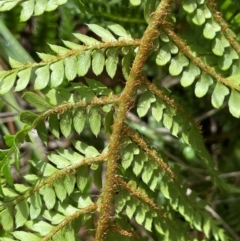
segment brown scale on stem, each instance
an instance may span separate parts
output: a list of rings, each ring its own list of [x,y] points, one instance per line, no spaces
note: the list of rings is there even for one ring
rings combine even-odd
[[[114,197],[114,193],[112,190],[113,185],[116,185],[116,181],[115,177],[117,173],[117,168],[118,152],[120,144],[120,139],[122,132],[126,115],[129,109],[135,101],[135,95],[140,82],[135,81],[141,79],[143,72],[143,68],[146,61],[150,52],[154,47],[152,43],[159,36],[160,32],[160,25],[167,14],[167,9],[169,6],[170,0],[163,0],[159,5],[156,11],[153,15],[149,25],[146,30],[141,40],[138,51],[134,60],[130,74],[125,87],[122,94],[121,100],[118,111],[116,115],[116,122],[113,124],[112,129],[113,130],[112,135],[110,139],[109,151],[109,155],[107,168],[106,175],[106,182],[103,191],[101,199],[102,202],[97,227],[95,241],[102,241],[109,226],[111,222],[111,216],[112,202]]]

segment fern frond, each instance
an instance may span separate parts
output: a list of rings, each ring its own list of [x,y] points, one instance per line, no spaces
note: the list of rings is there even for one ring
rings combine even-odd
[[[26,127],[4,137],[5,149],[0,150],[0,220],[2,241],[35,241],[82,240],[111,241],[115,239],[126,241],[141,240],[171,241],[202,240],[229,241],[229,236],[238,241],[238,227],[232,207],[226,218],[230,225],[221,216],[228,209],[221,204],[218,216],[210,205],[220,196],[229,195],[234,197],[240,192],[238,188],[226,181],[220,173],[236,163],[227,164],[217,160],[223,151],[216,151],[218,141],[210,146],[206,140],[205,130],[196,120],[194,105],[199,104],[198,110],[207,110],[206,103],[196,98],[205,97],[204,101],[211,101],[215,109],[228,105],[231,115],[240,118],[239,49],[238,37],[229,29],[231,21],[227,23],[217,11],[217,7],[224,8],[213,0],[184,0],[180,3],[173,0],[151,0],[93,1],[77,0],[73,3],[65,0],[36,0],[15,1],[5,0],[0,2],[0,11],[12,9],[18,4],[22,4],[21,21],[27,20],[32,16],[48,16],[47,22],[56,20],[60,14],[60,35],[74,30],[76,39],[67,38],[60,47],[58,41],[49,45],[52,53],[37,53],[41,61],[33,63],[24,63],[9,57],[9,64],[12,69],[0,72],[0,94],[5,95],[10,91],[23,92],[22,98],[26,109],[19,114],[19,119]],[[32,155],[26,155],[22,150],[32,142],[32,133],[43,143],[43,158],[36,158]],[[169,90],[162,86],[159,80],[167,76],[176,79],[175,87]],[[105,77],[113,80],[124,79],[120,86],[110,89]],[[191,158],[182,160],[186,146],[194,153]],[[237,144],[230,143],[232,156],[239,157]],[[81,23],[87,19],[88,35],[83,34]],[[37,35],[44,29],[45,23],[38,22]],[[51,15],[42,14],[66,3]],[[139,133],[132,119],[127,119],[130,113],[138,122]],[[229,128],[233,122],[221,124],[221,129]],[[27,160],[27,171],[22,169],[22,163]],[[157,127],[165,128],[164,132],[157,132]],[[225,2],[225,15],[230,3]],[[214,121],[224,122],[228,116]],[[177,83],[190,88],[183,90]],[[228,104],[223,100],[229,95]],[[190,87],[195,82],[195,89]],[[11,173],[18,173],[17,178]],[[80,19],[75,21],[80,13]]]
[[[20,17],[20,21],[27,21],[32,15],[36,16],[40,15],[45,11],[51,11],[55,10],[58,6],[66,3],[68,1],[66,0],[42,0],[38,1],[32,0],[13,0],[15,1],[9,0],[4,0],[0,2],[0,11],[6,11],[10,10],[16,6],[17,4],[21,4],[22,8],[21,14]]]

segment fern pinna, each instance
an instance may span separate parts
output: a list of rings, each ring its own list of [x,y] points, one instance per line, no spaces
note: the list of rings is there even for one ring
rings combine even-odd
[[[239,84],[240,56],[239,36],[232,32],[239,27],[237,19],[232,31],[222,16],[227,13],[229,4],[214,0],[161,0],[99,1],[35,0],[1,0],[0,11],[7,11],[17,6],[21,6],[20,20],[25,21],[49,11],[55,11],[65,4],[71,4],[78,9],[80,16],[90,22],[87,26],[93,37],[77,32],[73,41],[63,40],[63,46],[48,44],[53,54],[37,53],[40,61],[35,63],[18,61],[10,57],[9,64],[12,69],[0,72],[0,92],[3,96],[12,91],[24,93],[21,98],[37,111],[23,110],[19,115],[20,121],[26,125],[16,133],[4,137],[7,148],[0,151],[1,184],[0,195],[1,199],[0,216],[2,228],[0,232],[0,241],[93,240],[99,241],[116,240],[164,240],[168,241],[205,240],[240,240],[240,237],[231,225],[225,222],[188,184],[180,166],[152,138],[156,133],[144,132],[145,116],[151,117],[156,124],[167,129],[167,134],[177,143],[181,143],[196,153],[197,162],[206,172],[215,188],[234,196],[240,190],[225,181],[220,175],[215,161],[207,148],[199,125],[178,94],[163,87],[159,78],[178,76],[180,84],[184,87],[195,85],[194,93],[199,98],[208,95],[214,108],[220,108],[228,96],[227,104],[230,112],[236,118],[240,118],[240,88]],[[29,173],[22,173],[20,160],[25,156],[20,152],[21,144],[34,142],[32,132],[36,132],[44,145],[48,146],[50,141],[66,138],[71,141],[67,148],[59,148],[47,153],[43,161],[36,158],[29,159]],[[115,91],[98,80],[104,71],[112,79],[117,78],[116,73],[120,68],[123,76],[121,91]],[[99,138],[90,145],[80,137],[85,130]],[[104,139],[105,143],[103,148],[98,148],[97,142]],[[13,170],[19,173],[21,178],[17,179],[11,174]],[[137,129],[131,114],[140,124]],[[88,77],[91,70],[95,78]],[[218,8],[223,8],[223,13],[218,12]],[[80,82],[79,77],[85,77]]]

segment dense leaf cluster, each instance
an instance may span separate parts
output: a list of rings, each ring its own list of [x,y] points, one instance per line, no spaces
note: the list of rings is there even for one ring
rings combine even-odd
[[[0,151],[1,186],[0,191],[0,219],[3,230],[0,234],[0,241],[82,240],[79,231],[83,232],[86,240],[93,238],[97,241],[110,240],[167,240],[165,241],[206,240],[227,241],[238,237],[234,231],[210,213],[208,203],[202,199],[188,186],[179,166],[170,161],[161,150],[152,147],[148,136],[132,127],[134,121],[127,117],[130,111],[137,115],[137,121],[151,115],[157,125],[165,127],[175,142],[183,143],[196,153],[196,159],[205,170],[212,184],[224,192],[239,193],[239,189],[222,179],[213,158],[206,147],[200,126],[173,93],[163,87],[158,80],[156,72],[173,77],[179,76],[179,81],[184,88],[195,84],[194,94],[199,98],[209,95],[213,107],[218,109],[224,104],[224,100],[230,95],[227,103],[230,112],[235,118],[240,118],[240,84],[239,80],[240,64],[240,46],[234,33],[217,10],[217,0],[186,0],[180,1],[161,0],[132,0],[123,2],[129,4],[129,9],[137,9],[135,18],[128,30],[126,23],[129,16],[112,15],[110,10],[120,6],[118,1],[110,1],[109,6],[103,1],[91,1],[77,0],[74,6],[78,6],[80,13],[90,19],[90,15],[106,20],[102,25],[94,23],[86,24],[92,36],[75,32],[73,41],[63,40],[63,45],[49,44],[52,54],[36,53],[41,61],[23,63],[10,57],[9,62],[11,70],[0,71],[0,94],[4,95],[12,91],[23,93],[22,98],[36,111],[24,110],[18,116],[25,126],[14,135],[4,135],[7,148]],[[50,140],[71,139],[69,148],[58,148],[46,154],[43,160],[35,159],[29,160],[29,173],[21,175],[21,144],[34,142],[31,132],[36,132],[44,145],[48,147]],[[21,4],[20,21],[26,21],[47,11],[53,11],[68,1],[65,0],[2,0],[0,4],[0,11],[12,10],[16,5]],[[104,72],[112,79],[116,78],[119,69],[125,81],[120,93],[98,81]],[[98,138],[105,139],[104,147],[100,150],[95,142],[90,144],[81,140],[81,136],[86,130]],[[186,24],[193,34],[189,35],[176,24]],[[146,30],[142,33],[131,31],[136,23]],[[17,182],[11,173],[12,169],[19,172],[22,179]],[[96,79],[88,77],[90,71]],[[153,73],[155,78],[151,81],[149,76]],[[133,37],[142,34],[141,39]]]

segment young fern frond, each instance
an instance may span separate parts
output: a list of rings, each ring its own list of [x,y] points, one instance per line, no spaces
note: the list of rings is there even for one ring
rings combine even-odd
[[[0,94],[4,95],[10,91],[23,92],[22,99],[37,111],[24,110],[18,115],[25,127],[14,134],[4,136],[7,148],[0,151],[0,175],[1,179],[0,198],[0,219],[3,230],[0,241],[27,240],[33,241],[82,240],[92,238],[97,241],[124,240],[167,240],[171,241],[200,240],[217,240],[225,241],[233,239],[239,240],[238,234],[229,227],[215,219],[207,209],[208,203],[189,187],[179,166],[169,161],[161,148],[155,150],[147,137],[133,129],[126,120],[128,111],[133,110],[139,118],[151,115],[158,125],[162,125],[169,130],[174,140],[184,143],[192,148],[200,159],[199,165],[204,167],[212,183],[224,192],[239,193],[239,189],[229,184],[220,177],[217,165],[205,145],[200,126],[185,106],[175,100],[174,94],[163,88],[156,79],[150,82],[148,60],[154,57],[156,64],[151,70],[161,69],[171,76],[178,76],[182,87],[188,87],[196,81],[195,95],[200,98],[210,92],[212,105],[219,109],[223,104],[225,97],[230,94],[228,104],[230,112],[234,117],[240,118],[239,55],[239,45],[233,32],[227,29],[228,25],[217,11],[215,0],[185,0],[180,4],[185,23],[198,36],[199,40],[176,29],[173,7],[179,3],[173,0],[152,1],[129,0],[145,18],[140,19],[147,26],[140,40],[133,38],[129,30],[117,23],[107,23],[103,26],[93,23],[87,24],[88,29],[93,33],[93,37],[79,33],[73,35],[81,42],[64,40],[62,46],[48,44],[54,54],[38,53],[40,63],[22,63],[9,57],[9,64],[12,69],[0,72]],[[19,19],[26,22],[32,15],[39,16],[45,11],[55,10],[59,5],[65,4],[66,0],[40,0],[14,1],[5,0],[0,3],[0,11],[8,11],[20,3],[23,8]],[[23,143],[33,141],[29,134],[35,130],[46,149],[46,160],[29,159],[29,173],[21,173],[21,147]],[[113,16],[95,9],[97,5],[107,7],[105,2],[76,0],[82,14],[90,14],[113,20]],[[99,81],[105,70],[107,75],[113,80],[119,67],[126,82],[120,94]],[[68,148],[47,149],[51,140],[56,140],[71,138]],[[96,142],[89,144],[82,139],[85,131],[98,138]],[[97,148],[97,142],[102,134],[105,141],[104,148]],[[17,182],[11,173],[13,169],[21,175],[21,180]],[[95,78],[89,78],[88,72],[92,72]],[[85,234],[79,238],[79,229]],[[206,46],[200,46],[203,40]]]

